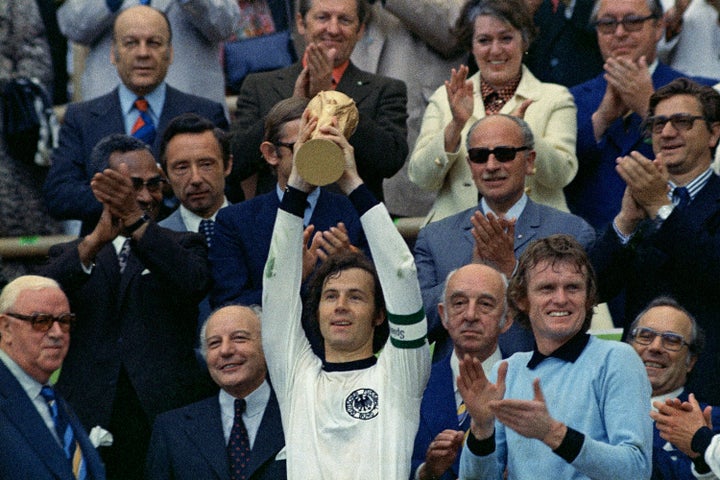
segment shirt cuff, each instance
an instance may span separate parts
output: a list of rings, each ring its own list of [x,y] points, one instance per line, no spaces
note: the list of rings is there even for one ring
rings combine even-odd
[[[308,193],[290,186],[288,186],[283,196],[280,206],[281,209],[293,215],[303,218],[307,203]]]
[[[612,226],[622,245],[627,245],[632,238],[634,234],[634,232],[629,235],[626,235],[621,232],[613,220],[612,225]]]
[[[369,210],[379,203],[367,186],[363,183],[350,193],[348,197],[361,217]]]
[[[495,440],[495,431],[493,431],[493,434],[486,439],[479,440],[473,435],[472,431],[470,431],[466,442],[467,446],[471,453],[477,456],[485,456],[489,455],[494,452],[496,447]]]
[[[584,442],[584,434],[581,433],[567,426],[567,430],[566,434],[561,443],[553,452],[562,458],[568,463],[572,463],[579,454]]]

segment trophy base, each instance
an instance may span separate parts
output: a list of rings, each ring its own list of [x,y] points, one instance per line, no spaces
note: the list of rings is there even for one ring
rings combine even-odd
[[[298,172],[303,179],[309,183],[316,186],[324,186],[332,183],[336,181],[342,176],[344,169],[344,162],[343,153],[340,147],[330,140],[320,139],[312,139],[303,144],[295,154],[295,160]]]

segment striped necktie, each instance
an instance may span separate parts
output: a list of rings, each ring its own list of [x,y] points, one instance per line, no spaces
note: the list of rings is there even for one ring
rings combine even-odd
[[[118,254],[118,263],[121,275],[123,273],[127,265],[128,260],[131,248],[130,243],[130,239],[126,238],[123,244],[121,249]]]
[[[131,135],[141,140],[147,144],[152,145],[155,139],[156,133],[156,128],[148,110],[149,109],[149,105],[146,99],[142,97],[138,97],[134,103],[135,108],[140,112],[131,130]]]
[[[66,457],[71,461],[73,473],[76,479],[83,480],[87,478],[87,474],[85,464],[80,447],[75,438],[73,429],[68,420],[64,409],[60,407],[54,390],[48,385],[44,385],[40,393],[47,403],[52,418],[55,425],[56,432],[62,443]]]
[[[673,198],[679,211],[685,208],[690,202],[690,197],[688,189],[685,187],[676,187],[673,191]]]

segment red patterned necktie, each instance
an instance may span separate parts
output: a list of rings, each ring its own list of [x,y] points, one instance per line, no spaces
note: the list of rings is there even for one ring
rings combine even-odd
[[[233,426],[231,430],[227,448],[230,465],[230,476],[231,480],[246,480],[245,470],[250,460],[250,447],[248,434],[243,421],[242,416],[246,407],[246,403],[244,399],[235,399],[235,413]]]
[[[147,144],[152,145],[155,139],[156,131],[152,118],[148,111],[149,105],[146,99],[142,97],[139,97],[135,100],[134,105],[139,112],[139,114],[131,130],[131,135],[141,140]]]

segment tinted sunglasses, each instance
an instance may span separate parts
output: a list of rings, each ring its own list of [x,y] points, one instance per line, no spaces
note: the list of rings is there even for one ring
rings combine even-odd
[[[149,192],[154,193],[160,191],[161,188],[164,181],[165,180],[159,175],[150,179],[145,182],[142,178],[136,177],[131,177],[132,184],[135,191],[141,191],[145,186]]]
[[[470,148],[468,151],[468,157],[471,163],[482,164],[486,163],[489,159],[490,154],[494,155],[497,161],[503,163],[511,161],[515,159],[518,152],[528,150],[530,148],[526,146],[517,147],[503,146],[499,146],[492,149],[482,147]]]
[[[52,326],[53,322],[58,322],[62,331],[66,333],[70,331],[74,327],[76,320],[76,315],[72,313],[65,313],[58,316],[57,317],[50,314],[34,312],[32,315],[26,315],[8,312],[4,314],[23,321],[30,322],[33,329],[42,332],[47,332]]]

